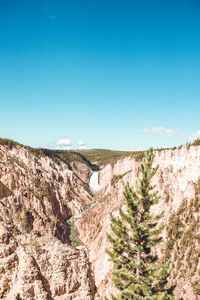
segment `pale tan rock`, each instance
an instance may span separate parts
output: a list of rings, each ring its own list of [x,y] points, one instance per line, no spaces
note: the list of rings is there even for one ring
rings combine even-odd
[[[67,218],[71,216],[82,212],[84,205],[91,203],[93,199],[85,188],[83,178],[89,180],[91,170],[79,163],[76,167],[76,172],[73,171],[74,163],[71,167],[63,163],[57,164],[47,157],[36,158],[27,150],[18,146],[11,149],[5,146],[0,146],[0,218],[0,292],[5,291],[4,299],[13,300],[19,295],[23,299],[30,300],[63,299],[91,300],[94,298],[95,288],[88,257],[84,250],[76,250],[69,246]],[[79,167],[83,173],[81,178],[77,175]]]

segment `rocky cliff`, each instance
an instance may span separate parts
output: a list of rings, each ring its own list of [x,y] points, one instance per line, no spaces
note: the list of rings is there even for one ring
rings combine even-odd
[[[164,242],[157,251],[160,257],[171,259],[172,267],[170,282],[176,285],[175,294],[175,299],[200,299],[200,225],[199,227],[200,216],[200,146],[194,146],[171,150],[155,151],[155,157],[154,164],[160,166],[158,171],[154,179],[161,196],[159,204],[154,207],[155,212],[165,211],[164,223],[166,224],[164,235]],[[133,158],[128,157],[118,161],[114,166],[107,165],[99,172],[100,184],[105,186],[104,192],[99,196],[89,212],[80,220],[76,224],[80,234],[80,239],[88,246],[90,260],[94,269],[94,274],[97,291],[95,299],[103,299],[102,297],[115,291],[111,281],[112,265],[108,260],[108,256],[105,252],[105,248],[109,246],[105,236],[106,231],[110,231],[109,213],[117,211],[118,207],[123,205],[123,192],[124,184],[128,181],[133,188],[135,187],[135,182],[138,178],[138,170],[139,162]]]
[[[70,217],[81,212],[84,206],[92,202],[92,197],[87,188],[91,170],[79,162],[74,162],[70,165],[62,162],[56,163],[48,157],[37,157],[28,150],[20,146],[9,147],[0,145],[0,152],[0,297],[7,300],[18,299],[68,299],[93,299],[95,290],[94,282],[88,257],[85,251],[73,249],[70,245],[69,230],[66,220]]]

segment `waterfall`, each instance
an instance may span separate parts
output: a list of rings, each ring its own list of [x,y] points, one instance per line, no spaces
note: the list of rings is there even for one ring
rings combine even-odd
[[[102,190],[103,188],[104,187],[99,184],[99,173],[100,172],[97,171],[93,172],[93,173],[90,179],[89,186],[91,191],[94,195],[98,195]]]

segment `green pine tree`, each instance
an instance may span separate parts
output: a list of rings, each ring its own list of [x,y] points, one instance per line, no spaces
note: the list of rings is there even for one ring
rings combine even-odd
[[[140,167],[141,178],[136,183],[136,189],[135,193],[128,184],[126,184],[124,193],[126,210],[119,209],[119,216],[114,216],[111,212],[110,217],[112,234],[107,233],[107,237],[112,245],[111,249],[106,250],[114,264],[113,281],[115,286],[120,292],[118,296],[112,296],[113,300],[131,299],[138,300],[169,300],[174,299],[173,294],[173,288],[167,287],[167,279],[170,274],[170,262],[159,263],[158,258],[152,248],[160,243],[162,239],[160,235],[165,225],[160,223],[160,219],[163,217],[164,213],[157,215],[153,214],[151,209],[153,205],[158,203],[160,197],[154,186],[150,183],[158,168],[158,166],[154,168],[152,167],[154,156],[153,149],[149,149],[145,154]]]

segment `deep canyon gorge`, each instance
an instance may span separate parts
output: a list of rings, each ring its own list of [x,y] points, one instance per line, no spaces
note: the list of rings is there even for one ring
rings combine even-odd
[[[0,295],[5,299],[11,300],[17,297],[30,300],[61,299],[97,300],[116,292],[111,280],[113,265],[108,259],[105,249],[109,244],[106,238],[106,232],[110,231],[109,212],[117,213],[119,207],[123,205],[123,191],[126,181],[134,188],[139,175],[140,158],[128,155],[111,163],[107,162],[98,166],[99,171],[95,170],[89,165],[75,159],[67,163],[61,160],[55,160],[47,155],[38,156],[28,149],[18,145],[0,145]],[[163,243],[155,250],[160,258],[170,258],[172,270],[169,281],[176,286],[174,291],[175,299],[200,299],[200,152],[200,146],[183,146],[177,149],[155,150],[154,165],[160,165],[153,182],[159,191],[161,197],[159,203],[155,206],[153,211],[157,213],[164,210],[165,214],[164,218],[165,228],[163,235],[164,239]],[[96,163],[92,161],[91,165]]]

